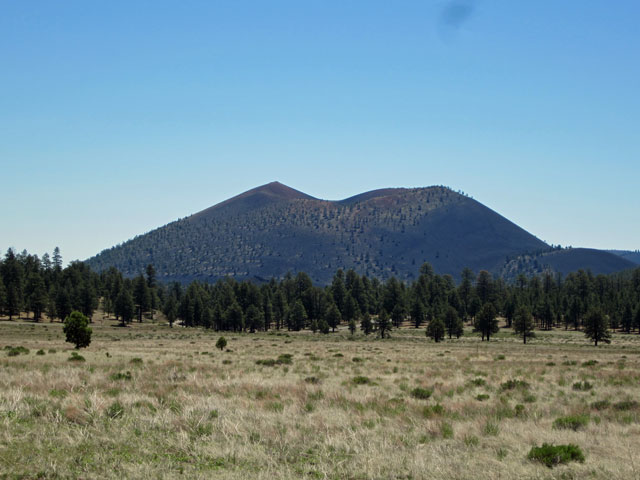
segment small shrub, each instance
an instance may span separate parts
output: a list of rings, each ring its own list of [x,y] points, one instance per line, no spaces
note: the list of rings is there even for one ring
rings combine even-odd
[[[560,417],[553,421],[553,429],[570,429],[576,431],[588,425],[590,419],[588,415],[569,415],[571,416]]]
[[[276,360],[272,359],[260,359],[255,362],[257,365],[270,366],[274,366],[277,364]]]
[[[364,360],[363,358],[357,357],[353,357],[352,360],[352,362],[359,363],[359,362],[363,362]]]
[[[487,394],[479,394],[474,398],[479,401],[484,401],[489,399],[491,397]]]
[[[476,378],[472,380],[469,382],[476,387],[485,386],[487,381],[482,378]]]
[[[505,360],[505,355],[501,354],[495,357],[496,362],[497,361]]]
[[[529,384],[525,381],[517,379],[510,379],[500,385],[500,389],[503,391],[518,389],[527,389],[529,388]]]
[[[374,383],[368,377],[364,376],[357,376],[352,378],[352,383],[356,385],[370,385]]]
[[[548,362],[547,361],[546,366],[552,367],[556,365],[556,363],[554,362]]]
[[[479,445],[479,440],[477,436],[473,435],[468,435],[463,438],[463,441],[466,447],[475,447]]]
[[[489,421],[484,425],[483,432],[486,436],[497,436],[499,433],[499,426],[496,422]]]
[[[522,418],[526,416],[525,406],[521,404],[517,404],[514,409],[515,415],[517,417]]]
[[[105,413],[109,418],[114,419],[121,417],[124,413],[124,408],[122,404],[118,401],[116,401],[110,405],[107,409]]]
[[[577,365],[577,361],[576,361],[570,360],[572,361],[565,361],[561,364],[564,366],[573,366]]]
[[[523,396],[523,401],[526,403],[534,403],[537,401],[537,397],[535,395],[528,393]]]
[[[594,366],[598,364],[598,361],[596,360],[589,360],[582,363],[582,365],[583,367],[587,367]]]
[[[56,349],[51,348],[51,349],[48,350],[48,353],[53,354],[55,354],[57,352]]]
[[[609,400],[602,400],[591,403],[591,407],[596,410],[601,411],[606,409],[610,407],[611,404]]]
[[[440,416],[444,414],[444,408],[441,404],[437,404],[435,405],[425,406],[422,411],[424,417],[427,418],[431,418],[435,416]]]
[[[592,390],[593,386],[590,382],[586,381],[581,381],[583,382],[577,382],[573,384],[572,389],[578,391],[587,391]]]
[[[135,357],[130,360],[130,364],[141,364],[143,363],[143,359],[138,357]]]
[[[529,460],[540,462],[550,468],[560,464],[565,464],[571,461],[576,461],[582,463],[585,461],[584,455],[580,448],[576,445],[571,444],[565,445],[556,445],[544,443],[541,447],[532,447],[528,455]]]
[[[123,380],[128,381],[132,380],[132,375],[130,371],[126,371],[125,373],[120,372],[110,375],[110,379],[114,381]]]
[[[442,422],[440,426],[440,431],[442,438],[447,439],[453,438],[454,432],[453,433],[453,428],[451,424],[446,422]]]
[[[41,349],[37,351],[36,354],[37,355],[42,356],[40,355],[45,355],[45,351],[42,349]]]
[[[232,361],[228,359],[224,359],[222,362],[222,364],[229,365],[227,364],[232,364]]]
[[[286,365],[292,364],[292,360],[293,356],[294,355],[286,353],[288,354],[283,354],[279,355],[276,361],[279,364],[288,364]]]
[[[54,389],[50,390],[49,395],[54,398],[65,398],[68,394],[69,393],[65,390],[61,389]]]
[[[218,339],[215,346],[222,351],[227,345],[227,341],[224,336],[222,336],[218,338]]]
[[[319,378],[314,376],[309,376],[311,377],[307,377],[303,380],[307,383],[312,384],[318,384],[320,383],[320,379]]]
[[[621,401],[613,404],[613,408],[616,410],[621,411],[626,411],[638,408],[639,404],[637,401],[633,400],[624,400],[626,401]]]
[[[8,350],[7,356],[17,356],[21,354],[29,354],[30,350],[28,348],[21,346],[13,347],[9,346],[4,348]]]
[[[79,362],[84,362],[85,360],[85,358],[74,351],[75,352],[71,352],[71,356],[68,359],[68,361]]]
[[[496,453],[498,460],[500,461],[504,460],[507,456],[508,455],[508,451],[504,448],[502,448],[502,447],[498,449]]]
[[[419,387],[415,387],[411,392],[411,396],[417,399],[425,400],[429,398],[430,398],[433,393],[433,390]]]

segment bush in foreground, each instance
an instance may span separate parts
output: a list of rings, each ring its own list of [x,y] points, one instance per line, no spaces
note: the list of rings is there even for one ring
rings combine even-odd
[[[529,460],[538,461],[551,468],[557,465],[564,464],[573,461],[583,463],[585,459],[584,455],[579,446],[573,444],[563,445],[556,445],[544,443],[541,447],[533,447],[530,451],[528,455]]]

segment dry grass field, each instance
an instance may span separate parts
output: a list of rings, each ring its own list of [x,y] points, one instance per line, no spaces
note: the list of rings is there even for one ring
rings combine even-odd
[[[353,340],[347,331],[326,335],[308,333],[225,334],[229,344],[225,352],[216,349],[217,332],[146,323],[118,329],[113,321],[95,322],[92,345],[79,352],[86,361],[69,361],[73,348],[64,342],[61,324],[0,321],[0,346],[25,347],[29,352],[10,356],[8,348],[0,351],[0,478],[75,478],[388,479],[625,479],[640,478],[640,335],[614,335],[612,345],[593,348],[580,332],[543,332],[525,347],[505,329],[488,344],[469,332],[462,339],[436,344],[426,339],[424,329],[392,331],[392,338],[382,341],[358,333]],[[552,469],[526,458],[530,448],[544,442],[579,445],[586,456],[585,463],[569,463]],[[563,424],[555,419],[574,416]]]

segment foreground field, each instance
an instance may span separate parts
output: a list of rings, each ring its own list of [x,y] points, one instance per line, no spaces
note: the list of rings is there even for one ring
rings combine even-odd
[[[0,354],[0,478],[245,478],[420,479],[517,478],[610,479],[640,478],[640,407],[640,335],[614,335],[613,345],[593,348],[579,332],[540,333],[538,339],[525,347],[505,331],[488,344],[471,335],[438,344],[426,340],[424,330],[402,329],[386,341],[340,332],[334,334],[286,333],[227,335],[228,351],[216,350],[216,332],[143,323],[120,329],[112,322],[96,323],[91,347],[80,352],[86,361],[69,361],[72,350],[63,340],[61,324],[1,321],[0,346],[23,346],[30,352],[9,356],[7,349]],[[586,456],[585,463],[571,463],[551,469],[526,458],[531,447],[544,442],[579,445]],[[554,424],[556,418],[574,417]]]

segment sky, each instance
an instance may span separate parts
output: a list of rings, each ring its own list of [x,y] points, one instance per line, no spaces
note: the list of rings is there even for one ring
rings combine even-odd
[[[84,259],[135,236],[208,207],[244,191],[275,180],[319,198],[340,199],[375,188],[444,185],[466,193],[550,244],[635,250],[640,248],[640,61],[640,3],[635,0],[446,1],[370,0],[58,1],[0,1],[0,249],[14,248],[41,255],[59,245],[65,261]]]

